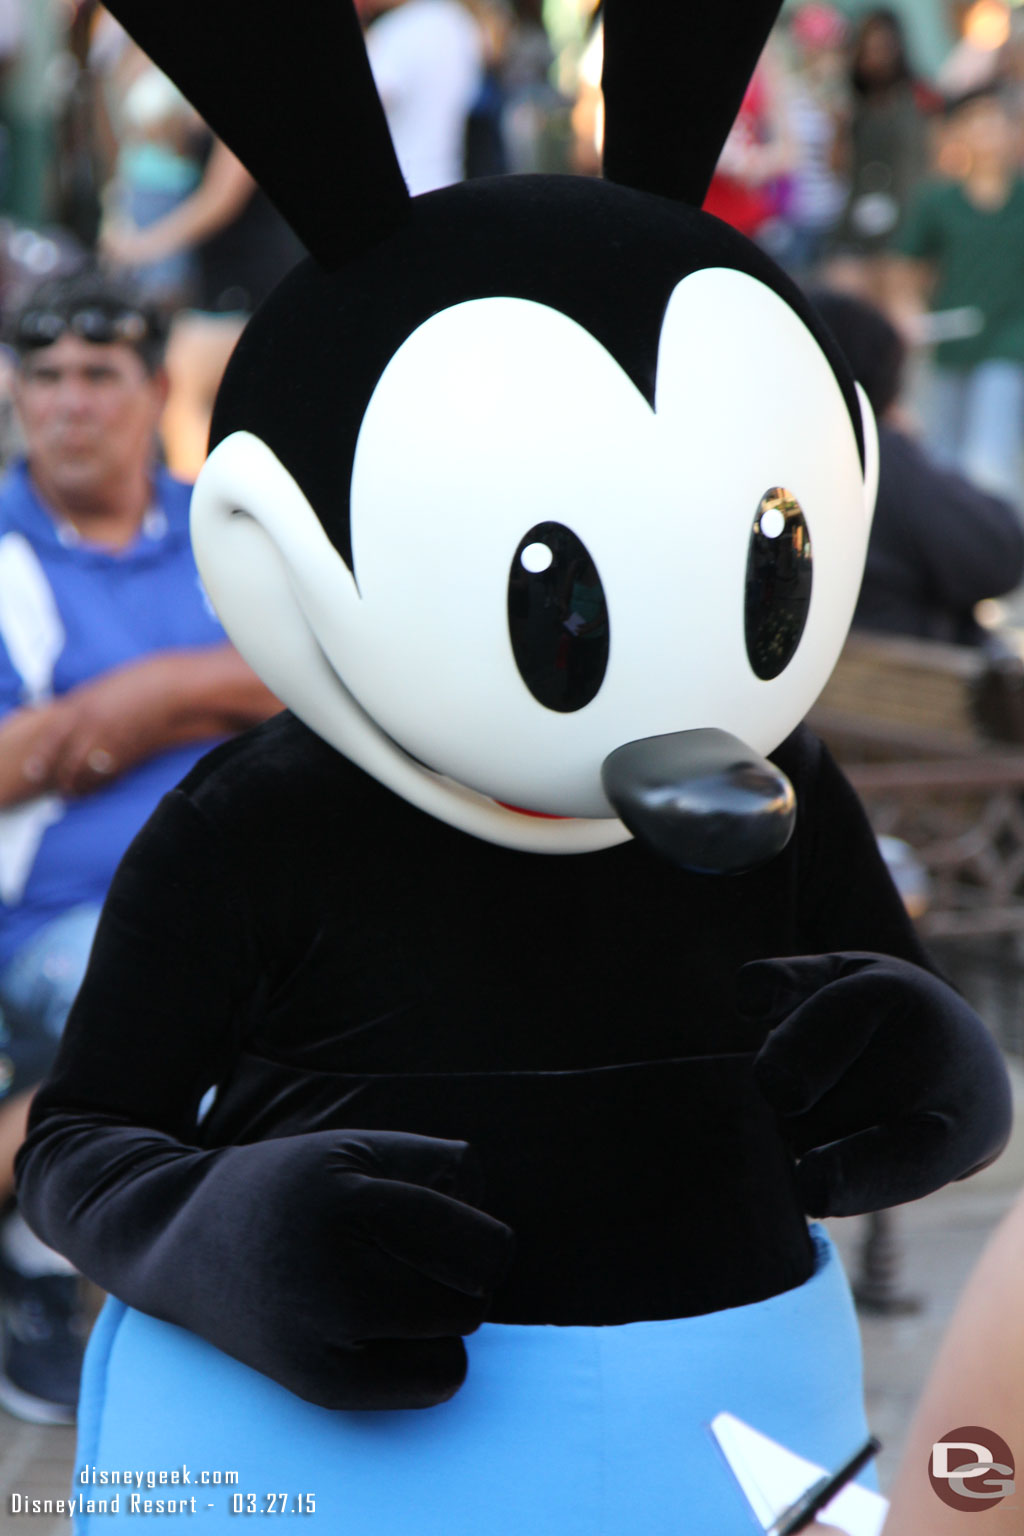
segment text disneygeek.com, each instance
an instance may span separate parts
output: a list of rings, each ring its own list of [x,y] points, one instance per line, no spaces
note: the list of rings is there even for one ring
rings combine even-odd
[[[201,1515],[210,1509],[241,1516],[257,1514],[314,1515],[317,1503],[314,1493],[278,1491],[246,1492],[238,1491],[239,1473],[231,1470],[194,1470],[185,1465],[174,1469],[146,1470],[104,1469],[86,1464],[75,1473],[75,1488],[69,1497],[46,1497],[35,1494],[13,1492],[7,1497],[11,1516],[64,1515],[70,1518],[80,1515],[128,1514],[142,1516]],[[231,1489],[212,1499],[207,1495],[211,1488]],[[187,1494],[180,1490],[193,1487],[203,1491]]]

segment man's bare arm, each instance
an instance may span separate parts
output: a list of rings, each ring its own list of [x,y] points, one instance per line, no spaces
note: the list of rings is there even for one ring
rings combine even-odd
[[[73,797],[98,790],[141,762],[169,748],[236,732],[273,715],[281,706],[229,643],[211,647],[165,651],[106,673],[38,709],[18,710],[0,728],[0,806],[12,805],[47,791]]]
[[[139,228],[123,220],[107,225],[101,233],[101,251],[113,264],[133,266],[154,262],[205,241],[232,222],[240,213],[253,193],[255,182],[234,154],[221,142],[216,141],[200,185],[170,212],[152,224]]]
[[[49,736],[54,727],[58,705],[50,704],[17,708],[0,721],[0,810],[6,809],[39,795],[45,788],[32,774],[37,744]]]
[[[929,263],[893,254],[886,263],[885,280],[885,308],[890,318],[911,345],[917,344],[920,319],[927,307],[929,297],[934,284],[934,273]]]

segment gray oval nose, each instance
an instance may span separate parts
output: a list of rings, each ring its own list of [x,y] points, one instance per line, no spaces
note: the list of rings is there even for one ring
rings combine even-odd
[[[631,741],[610,753],[602,767],[602,786],[620,818],[638,839],[683,868],[700,873],[734,874],[751,869],[770,860],[786,846],[795,825],[796,805],[791,783],[780,770],[729,733],[715,729],[697,729]]]

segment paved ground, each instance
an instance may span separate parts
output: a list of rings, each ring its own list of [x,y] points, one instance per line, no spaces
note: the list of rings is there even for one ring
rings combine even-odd
[[[965,1279],[990,1234],[1024,1184],[1024,1069],[1014,1068],[1018,1129],[1008,1151],[996,1165],[965,1184],[952,1186],[923,1201],[899,1209],[896,1230],[903,1256],[901,1287],[921,1300],[921,1308],[913,1314],[882,1318],[862,1315],[869,1422],[885,1444],[879,1467],[884,1488],[897,1462],[910,1415],[938,1342]],[[60,1497],[66,1492],[72,1468],[73,1431],[35,1428],[18,1423],[0,1411],[0,1536],[68,1536],[67,1519],[11,1515],[11,1493],[19,1492],[32,1497]],[[830,1223],[851,1274],[856,1274],[866,1225],[861,1218]]]
[[[21,1424],[0,1410],[0,1533],[4,1536],[56,1536],[57,1531],[67,1536],[70,1524],[66,1517],[52,1519],[42,1516],[11,1515],[11,1494],[20,1493],[30,1498],[56,1498],[66,1494],[70,1480],[74,1447],[74,1430],[61,1428],[38,1428]]]

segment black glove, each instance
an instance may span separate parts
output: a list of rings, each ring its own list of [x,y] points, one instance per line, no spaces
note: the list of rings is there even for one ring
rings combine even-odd
[[[461,1336],[475,1331],[486,1315],[491,1291],[507,1269],[513,1240],[508,1228],[473,1206],[481,1185],[475,1158],[467,1144],[395,1132],[322,1132],[223,1149],[150,1255],[151,1272],[163,1271],[163,1295],[149,1309],[190,1327],[227,1352],[264,1372],[303,1398],[334,1409],[423,1408],[451,1398],[463,1381],[467,1362]],[[184,1258],[168,1296],[165,1242]]]
[[[771,1030],[753,1065],[759,1087],[782,1118],[799,1161],[797,1176],[806,1211],[816,1216],[857,1214],[916,1199],[991,1162],[1007,1143],[1012,1117],[1010,1086],[1000,1050],[979,1017],[947,983],[913,964],[886,956],[854,952],[753,962],[739,971],[739,1013]]]

